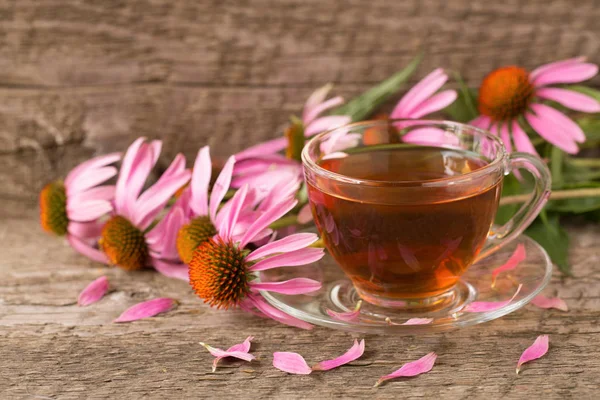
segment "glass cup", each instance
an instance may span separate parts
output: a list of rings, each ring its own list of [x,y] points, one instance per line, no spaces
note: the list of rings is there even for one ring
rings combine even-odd
[[[317,135],[305,146],[302,155],[309,200],[316,225],[330,253],[352,283],[361,298],[377,306],[410,309],[434,308],[445,304],[455,296],[454,290],[462,275],[471,265],[502,247],[520,235],[541,211],[550,193],[550,174],[545,164],[537,157],[523,153],[508,154],[498,137],[482,129],[454,122],[417,120],[378,120],[352,124]],[[508,223],[502,226],[493,225],[499,203],[504,177],[516,169],[528,170],[533,178],[533,193]],[[519,180],[526,182],[519,173]]]

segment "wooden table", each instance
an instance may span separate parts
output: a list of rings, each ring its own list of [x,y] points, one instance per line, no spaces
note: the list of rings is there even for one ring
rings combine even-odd
[[[366,353],[359,361],[332,371],[305,376],[290,376],[271,367],[273,351],[294,351],[303,354],[309,363],[339,355],[351,345],[353,335],[317,327],[309,333],[236,312],[217,312],[202,305],[185,284],[148,271],[132,275],[90,263],[70,250],[65,242],[44,235],[37,224],[36,195],[47,181],[60,177],[86,157],[123,148],[139,135],[164,139],[164,151],[158,166],[163,168],[178,151],[192,158],[199,147],[209,143],[215,155],[225,156],[254,143],[280,134],[291,113],[299,113],[305,98],[318,86],[335,81],[335,93],[351,97],[406,65],[420,49],[427,55],[411,84],[438,66],[459,71],[472,86],[495,67],[518,64],[527,68],[580,54],[600,63],[600,4],[594,0],[519,1],[455,0],[358,1],[338,0],[255,0],[251,1],[85,0],[0,0],[0,255],[0,399],[95,398],[203,398],[212,399],[259,398],[566,398],[597,398],[600,384],[600,273],[600,226],[572,225],[571,259],[575,277],[562,280],[557,273],[547,293],[565,298],[571,311],[540,310],[531,306],[491,323],[443,334],[398,337],[366,336]],[[125,307],[158,296],[170,296],[181,302],[177,309],[159,317],[129,324],[110,323]],[[212,357],[197,342],[203,341],[223,348],[240,341],[250,334],[256,338],[251,348],[258,362],[224,362],[214,375],[210,369]],[[432,372],[414,379],[393,381],[378,389],[371,388],[378,377],[433,350],[440,355]],[[112,292],[100,303],[83,309],[75,305],[78,292],[90,281],[103,273],[109,276]],[[527,366],[519,377],[513,371],[521,353],[541,333],[550,335],[551,349],[546,357]]]
[[[205,306],[191,292],[187,284],[149,271],[133,274],[89,262],[72,251],[65,242],[46,235],[39,229],[35,210],[3,200],[0,230],[0,398],[209,398],[213,399],[256,398],[450,398],[592,398],[597,394],[600,370],[600,325],[599,226],[586,225],[569,227],[574,242],[570,256],[575,277],[562,280],[557,273],[546,293],[559,296],[567,301],[571,311],[541,310],[531,306],[492,322],[452,332],[419,336],[400,336],[354,335],[318,327],[311,331],[299,330],[237,312],[216,311]],[[351,345],[353,337],[365,337],[366,351],[363,357],[349,365],[331,371],[305,376],[291,376],[275,369],[271,365],[273,351],[293,351],[303,354],[310,364],[342,354]],[[161,316],[128,324],[110,323],[122,310],[140,301],[162,296],[173,297],[181,303],[175,310]],[[211,373],[212,356],[197,343],[202,341],[224,349],[250,335],[256,337],[251,350],[259,359],[251,364],[240,361],[223,362],[215,373]],[[377,389],[371,388],[378,377],[431,351],[440,355],[432,372],[414,379],[393,381]],[[529,364],[518,377],[513,370],[520,354],[540,334],[550,334],[550,351],[542,360]],[[100,275],[108,275],[111,293],[99,303],[83,308],[76,305],[77,295],[89,282]]]

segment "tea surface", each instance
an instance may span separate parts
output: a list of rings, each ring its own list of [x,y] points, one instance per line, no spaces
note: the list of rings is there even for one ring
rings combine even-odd
[[[308,186],[313,215],[329,251],[352,280],[363,298],[375,302],[377,298],[400,299],[414,299],[434,296],[452,288],[465,270],[471,265],[484,244],[495,215],[501,190],[500,182],[485,188],[473,187],[467,195],[453,198],[455,186],[436,185],[414,189],[416,184],[465,174],[486,166],[487,162],[466,152],[429,147],[368,150],[337,159],[325,160],[320,163],[322,168],[353,178],[381,181],[381,187],[376,187],[377,201],[364,201],[356,187],[350,192],[329,182],[326,191],[320,189],[319,178]],[[394,188],[383,182],[390,181],[413,182],[412,189]],[[406,202],[402,198],[405,190],[418,190]]]

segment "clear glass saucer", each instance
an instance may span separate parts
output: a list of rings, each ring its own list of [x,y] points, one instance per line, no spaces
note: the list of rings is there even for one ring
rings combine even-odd
[[[268,302],[283,312],[315,325],[354,332],[387,334],[436,332],[474,325],[498,318],[517,310],[524,306],[536,296],[549,283],[552,273],[552,263],[544,249],[533,240],[525,236],[521,236],[508,245],[470,267],[454,290],[452,297],[440,310],[418,312],[379,307],[362,300],[358,315],[350,319],[334,314],[353,312],[360,299],[350,281],[329,255],[325,256],[320,262],[307,266],[280,268],[264,271],[259,278],[266,282],[283,280],[300,277],[305,277],[321,281],[323,285],[319,291],[306,295],[287,295],[269,292],[260,292]],[[500,273],[492,287],[492,271],[506,262],[519,244],[524,244],[527,257],[513,270]],[[474,312],[466,311],[473,302],[501,302],[494,311]],[[410,320],[421,324],[401,325]]]

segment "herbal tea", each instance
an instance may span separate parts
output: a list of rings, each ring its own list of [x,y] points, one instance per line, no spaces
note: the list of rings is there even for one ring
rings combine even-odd
[[[377,298],[399,299],[419,299],[438,295],[452,288],[466,269],[472,264],[485,242],[496,212],[501,191],[500,180],[479,188],[471,184],[468,192],[457,192],[455,186],[442,183],[443,178],[456,177],[484,167],[488,163],[469,152],[430,147],[398,147],[378,149],[364,149],[347,157],[321,161],[319,165],[325,169],[348,177],[373,181],[367,185],[362,185],[325,182],[325,178],[318,178],[309,184],[309,196],[315,221],[329,251],[353,282],[362,297],[377,304]]]

